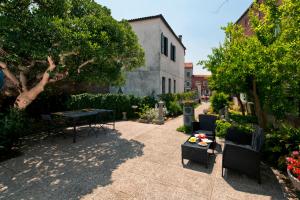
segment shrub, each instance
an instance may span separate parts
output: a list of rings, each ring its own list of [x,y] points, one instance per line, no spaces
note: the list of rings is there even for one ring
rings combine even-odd
[[[217,120],[216,123],[217,127],[216,125],[216,136],[221,137],[219,138],[224,138],[226,135],[228,129],[232,126],[231,123],[228,122],[224,120]]]
[[[264,157],[269,163],[274,165],[278,167],[279,169],[284,170],[286,169],[285,157],[291,153],[292,151],[297,150],[299,149],[300,139],[300,129],[298,128],[293,128],[292,126],[284,124],[279,130],[273,130],[266,134],[266,138],[264,152]]]
[[[168,109],[168,112],[170,116],[178,116],[182,114],[183,113],[183,109],[181,105],[176,101],[173,101],[172,103],[171,101]]]
[[[196,99],[197,95],[197,93],[193,91],[189,92],[180,93],[172,94],[173,93],[166,94],[162,94],[158,96],[160,100],[164,101],[165,103],[165,105],[171,116],[177,116],[181,114],[182,114],[182,105],[185,101],[193,101]],[[180,105],[180,109],[181,111],[179,111],[179,107]],[[177,112],[172,112],[173,110]]]
[[[1,129],[0,136],[0,152],[9,152],[16,143],[20,137],[24,135],[26,133],[27,123],[28,125],[27,120],[25,114],[25,112],[14,108],[10,108],[8,113],[4,114],[2,113],[0,116],[0,131]]]
[[[258,120],[257,122],[257,117],[255,116],[246,115],[244,116],[239,113],[240,112],[230,111],[230,119],[237,123],[241,124],[244,123],[248,123],[257,124]]]
[[[60,92],[58,93],[51,93],[47,91],[42,93],[26,108],[26,113],[31,116],[33,117],[40,118],[41,113],[42,114],[56,112],[66,110],[68,109],[66,104],[71,96],[70,94]]]
[[[140,105],[147,105],[152,108],[156,107],[155,106],[156,103],[157,105],[157,101],[154,96],[144,96],[146,97],[141,97],[143,98],[137,97],[141,99],[141,101]]]
[[[156,100],[152,97],[136,97],[132,95],[118,94],[93,94],[83,93],[85,94],[73,95],[71,97],[67,103],[68,109],[75,110],[87,108],[104,109],[108,109],[115,110],[117,119],[122,119],[122,112],[127,112],[127,117],[136,117],[136,112],[139,112],[141,108],[145,106],[154,107]],[[131,107],[134,105],[138,106],[138,110],[135,110]]]
[[[159,116],[158,109],[152,108],[147,105],[146,105],[142,108],[141,109],[141,110],[139,114],[140,119],[146,120],[150,122],[151,122],[156,119],[158,119]]]
[[[178,132],[191,133],[192,129],[191,127],[187,126],[183,126],[185,125],[181,126],[176,129]]]
[[[221,92],[222,93],[214,93],[211,97],[210,99],[212,108],[213,108],[213,111],[217,113],[220,112],[218,111],[224,108],[224,107],[229,105],[229,96]]]

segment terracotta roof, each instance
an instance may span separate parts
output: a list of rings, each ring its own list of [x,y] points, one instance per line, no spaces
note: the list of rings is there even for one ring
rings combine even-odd
[[[193,63],[185,63],[185,68],[193,68]]]
[[[186,51],[186,48],[182,42],[182,41],[175,33],[171,27],[163,16],[164,15],[160,14],[158,15],[157,15],[145,17],[133,19],[128,20],[128,22],[135,22],[140,21],[153,19],[160,18],[171,32],[175,37],[177,40]]]

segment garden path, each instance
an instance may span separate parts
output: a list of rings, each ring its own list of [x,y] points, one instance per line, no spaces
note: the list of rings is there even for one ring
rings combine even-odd
[[[131,121],[116,122],[116,131],[111,131],[107,134],[91,135],[83,134],[87,130],[82,128],[82,135],[74,145],[70,136],[65,139],[61,137],[53,139],[44,139],[26,150],[22,156],[0,163],[0,199],[86,199],[101,199],[105,200],[112,199],[156,199],[241,200],[253,199],[258,200],[284,199],[279,185],[273,173],[267,166],[263,166],[262,177],[262,184],[260,185],[254,180],[231,171],[227,172],[225,179],[221,177],[222,141],[218,140],[219,146],[217,156],[212,156],[207,170],[204,165],[188,162],[185,168],[181,163],[181,144],[187,139],[189,135],[177,132],[176,128],[182,125],[183,118],[180,116],[161,125],[144,124]],[[196,109],[196,114],[200,113],[210,105],[206,102]]]

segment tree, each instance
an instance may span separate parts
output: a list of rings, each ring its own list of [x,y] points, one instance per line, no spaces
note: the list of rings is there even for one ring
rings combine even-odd
[[[122,81],[124,71],[136,68],[144,64],[144,53],[138,42],[137,37],[132,30],[130,25],[125,20],[121,21],[114,20],[110,14],[110,10],[96,3],[92,0],[5,0],[0,3],[0,66],[6,77],[12,84],[7,83],[5,95],[17,95],[15,106],[21,109],[26,108],[44,89],[47,84],[64,79],[79,81],[83,81],[118,84]]]
[[[229,24],[225,29],[226,36],[223,44],[218,48],[214,49],[208,60],[202,62],[212,73],[213,87],[217,90],[223,91],[228,93],[237,92],[241,92],[249,94],[253,99],[255,104],[256,112],[260,126],[266,127],[266,114],[270,113],[274,115],[278,118],[284,117],[286,113],[295,110],[295,102],[299,102],[299,91],[300,78],[299,73],[300,69],[299,60],[299,27],[300,17],[299,13],[300,7],[300,2],[293,0],[283,0],[281,5],[277,5],[277,0],[267,0],[262,4],[254,3],[251,13],[250,25],[254,33],[251,37],[243,35],[243,28],[236,24]],[[262,13],[262,20],[257,13]]]

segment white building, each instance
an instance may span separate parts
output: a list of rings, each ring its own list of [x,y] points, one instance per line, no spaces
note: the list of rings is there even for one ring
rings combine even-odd
[[[184,69],[185,47],[182,42],[182,37],[176,35],[170,26],[162,15],[156,15],[158,16],[153,16],[129,20],[129,22],[138,37],[139,41],[145,52],[145,66],[127,73],[126,84],[121,88],[123,93],[128,94],[132,94],[137,96],[156,95],[164,93],[177,93],[184,92]]]

